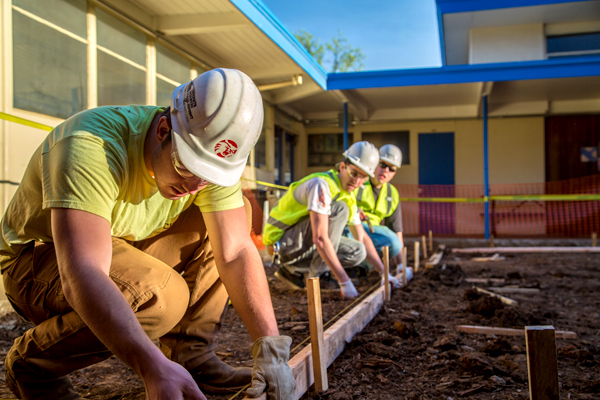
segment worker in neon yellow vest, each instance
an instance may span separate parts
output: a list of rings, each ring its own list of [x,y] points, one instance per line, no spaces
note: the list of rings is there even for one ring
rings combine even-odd
[[[384,246],[388,246],[391,265],[400,265],[401,261],[400,253],[403,247],[402,224],[402,213],[397,189],[389,183],[402,163],[402,153],[398,147],[389,143],[379,148],[380,161],[374,171],[374,175],[354,192],[358,204],[375,232],[371,232],[366,221],[363,224],[368,235],[379,253]]]
[[[278,243],[282,266],[274,273],[278,279],[294,289],[305,289],[304,276],[320,277],[322,281],[330,270],[339,286],[342,297],[348,298],[357,297],[358,293],[345,269],[359,265],[366,258],[378,272],[383,273],[383,265],[368,235],[366,235],[359,217],[355,199],[352,192],[372,176],[379,161],[378,149],[368,141],[354,143],[344,154],[344,160],[341,164],[339,173],[334,170],[312,174],[294,183],[271,211],[263,232],[263,243],[268,246]],[[348,224],[354,238],[342,237],[343,228]],[[400,287],[399,281],[390,275],[390,283],[396,287]]]

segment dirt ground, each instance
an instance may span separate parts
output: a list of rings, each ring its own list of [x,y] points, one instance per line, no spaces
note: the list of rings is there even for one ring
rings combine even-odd
[[[556,339],[561,399],[600,399],[600,254],[565,253],[503,255],[505,260],[484,262],[471,260],[478,255],[456,255],[448,252],[437,269],[419,271],[406,288],[394,291],[391,302],[385,304],[373,321],[347,345],[345,350],[328,369],[329,391],[316,395],[312,387],[302,399],[420,399],[528,399],[526,350],[524,337],[494,337],[456,332],[456,325],[474,325],[519,328],[529,325],[552,325],[558,330],[574,331],[579,335],[576,340]],[[94,400],[117,399],[140,400],[145,398],[143,386],[139,378],[114,357],[101,363],[72,374],[71,378],[80,394],[85,398]],[[266,265],[275,312],[281,333],[293,337],[293,355],[309,343],[307,301],[304,292],[290,291],[273,277],[274,268]],[[251,366],[250,346],[251,340],[234,309],[230,306],[218,345],[218,355],[233,366]],[[475,284],[480,287],[499,286],[514,286],[540,289],[537,294],[511,294],[506,296],[518,301],[517,305],[509,306],[472,290],[474,284],[465,282],[465,278],[505,279],[503,283],[491,282]],[[0,361],[4,358],[13,340],[30,327],[13,313],[0,318]],[[331,319],[353,303],[334,293],[322,293],[325,329]],[[365,293],[374,281],[361,276],[359,292]],[[0,399],[15,398],[2,381],[0,385]],[[241,397],[207,395],[209,399],[221,400]],[[0,366],[0,376],[5,375],[3,362]]]

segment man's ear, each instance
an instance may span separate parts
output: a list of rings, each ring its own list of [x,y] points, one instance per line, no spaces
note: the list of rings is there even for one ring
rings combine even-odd
[[[169,134],[171,130],[171,129],[168,123],[167,117],[164,116],[159,119],[156,129],[156,138],[159,143],[162,143]]]

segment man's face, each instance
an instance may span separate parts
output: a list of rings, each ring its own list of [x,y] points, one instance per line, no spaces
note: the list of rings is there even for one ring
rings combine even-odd
[[[339,176],[340,182],[342,189],[348,192],[351,192],[363,184],[369,177],[366,173],[357,167],[350,163],[346,163],[342,162],[340,166],[340,172]]]
[[[375,170],[375,180],[381,184],[389,182],[394,176],[396,172],[397,168],[381,160]]]
[[[184,167],[178,157],[177,152],[173,152],[173,137],[170,143],[158,146],[152,157],[152,166],[155,176],[155,181],[158,189],[162,196],[171,200],[176,200],[189,194],[193,195],[208,185],[208,182],[194,175]]]

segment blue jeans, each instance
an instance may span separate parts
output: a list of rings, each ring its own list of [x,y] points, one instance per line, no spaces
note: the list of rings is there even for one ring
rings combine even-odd
[[[367,224],[363,222],[363,226],[366,232],[371,239],[379,255],[382,256],[382,249],[385,245],[389,247],[389,255],[390,259],[396,257],[400,252],[403,246],[403,242],[399,239],[398,235],[386,226],[382,225],[374,225],[373,227],[375,232],[371,233]]]

